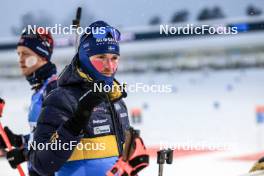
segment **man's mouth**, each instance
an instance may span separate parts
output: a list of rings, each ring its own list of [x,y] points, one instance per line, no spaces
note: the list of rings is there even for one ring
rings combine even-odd
[[[28,68],[24,65],[20,66],[21,69],[25,69]]]

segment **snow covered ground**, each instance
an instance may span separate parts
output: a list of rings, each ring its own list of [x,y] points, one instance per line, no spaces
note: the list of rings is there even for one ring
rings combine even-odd
[[[122,82],[125,81],[131,85],[137,82],[149,85],[156,84],[162,85],[163,84],[171,86],[173,92],[169,93],[144,93],[140,91],[136,93],[129,92],[126,100],[129,110],[135,107],[142,107],[143,115],[143,123],[135,126],[140,129],[146,145],[150,147],[158,147],[162,144],[170,145],[171,147],[182,146],[226,147],[224,151],[208,152],[197,154],[175,157],[173,165],[164,165],[164,176],[172,176],[176,175],[187,176],[201,175],[206,176],[237,176],[246,173],[254,162],[253,160],[234,160],[233,158],[264,151],[264,124],[260,125],[256,125],[256,117],[255,110],[257,105],[264,105],[264,69],[249,69],[245,70],[207,71],[160,73],[148,72],[150,73],[127,74],[117,75],[118,80]],[[18,133],[27,133],[29,129],[26,116],[31,94],[30,87],[24,79],[16,79],[10,80],[4,79],[0,79],[0,96],[5,98],[7,102],[2,122]],[[16,171],[11,169],[5,160],[1,158],[0,163],[0,174],[5,176],[18,175]],[[150,167],[140,174],[143,176],[153,176],[158,175],[158,166],[155,158],[152,158]]]

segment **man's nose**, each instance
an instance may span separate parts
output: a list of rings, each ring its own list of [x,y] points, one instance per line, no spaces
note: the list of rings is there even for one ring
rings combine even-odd
[[[19,63],[23,64],[24,62],[25,64],[25,59],[21,54],[19,57]]]
[[[112,60],[108,58],[105,60],[105,67],[108,68],[112,68],[113,66]]]

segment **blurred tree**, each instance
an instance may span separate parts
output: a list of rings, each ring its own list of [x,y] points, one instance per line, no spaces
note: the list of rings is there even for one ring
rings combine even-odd
[[[155,16],[151,18],[149,22],[150,25],[156,25],[161,23],[161,20],[159,16]]]
[[[222,10],[219,6],[215,6],[215,7],[211,9],[207,8],[202,9],[197,18],[197,20],[201,21],[206,20],[213,19],[217,19],[224,18],[225,16]]]
[[[186,10],[180,10],[182,11],[175,12],[173,16],[172,15],[171,23],[183,22],[187,21],[189,16],[189,12]]]
[[[257,16],[262,14],[262,10],[261,9],[256,7],[252,5],[249,5],[246,10],[247,11],[247,15],[250,16]]]
[[[218,19],[226,17],[225,16],[222,10],[219,6],[215,6],[212,10],[212,18],[214,19]]]
[[[202,21],[205,20],[210,19],[210,10],[207,8],[203,8],[205,9],[202,9],[197,18],[198,21]]]
[[[13,35],[20,35],[23,29],[29,25],[33,25],[40,26],[44,27],[53,25],[53,21],[51,17],[45,11],[41,11],[37,13],[39,14],[37,15],[36,15],[30,12],[25,13],[21,18],[20,25],[18,26],[13,26],[11,27],[11,31]]]

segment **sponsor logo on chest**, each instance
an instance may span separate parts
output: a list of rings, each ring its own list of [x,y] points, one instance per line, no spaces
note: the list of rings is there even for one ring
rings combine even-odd
[[[93,120],[93,124],[101,124],[107,122],[108,119],[104,119],[100,120]]]
[[[100,134],[109,133],[110,131],[110,125],[105,125],[96,127],[92,128],[94,129],[94,134],[96,135]]]

